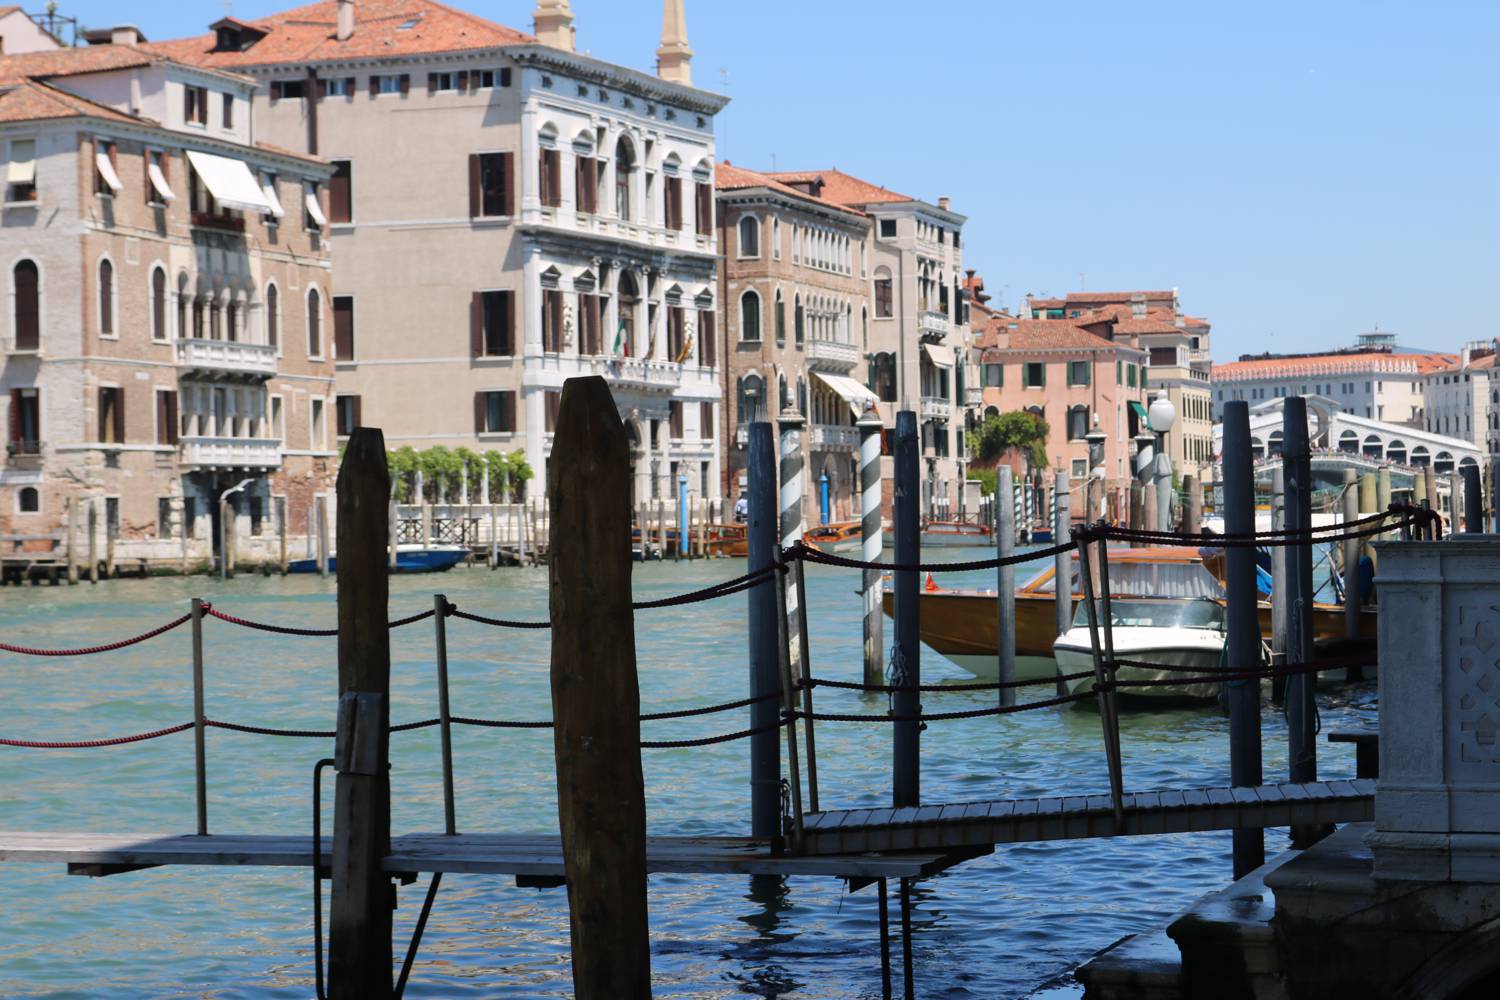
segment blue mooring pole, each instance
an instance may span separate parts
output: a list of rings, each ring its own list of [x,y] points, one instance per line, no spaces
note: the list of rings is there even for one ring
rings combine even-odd
[[[678,474],[678,504],[677,535],[675,552],[678,562],[687,556],[689,509],[688,478],[686,474]]]
[[[774,565],[778,546],[778,514],[775,447],[772,425],[762,418],[752,422],[749,429],[747,480],[747,517],[748,569],[752,572]],[[781,837],[779,732],[775,727],[780,709],[776,700],[768,698],[750,705],[750,727],[772,727],[751,736],[751,795],[752,837],[772,839]],[[776,587],[785,585],[776,576],[748,590],[749,694],[755,698],[780,692]]]
[[[830,487],[828,474],[825,472],[820,475],[820,512],[821,524],[826,525],[830,522]]]
[[[919,466],[919,441],[915,411],[901,410],[896,414],[893,513],[895,540],[894,562],[912,566],[920,561],[919,532],[920,475]],[[891,685],[916,687],[920,682],[919,641],[919,571],[912,569],[894,571],[895,641],[889,668]],[[918,806],[920,799],[920,721],[915,719],[893,723],[893,806]],[[921,712],[920,693],[914,690],[895,692],[891,704],[896,716],[916,716]]]
[[[1247,401],[1232,401],[1224,404],[1223,427],[1222,481],[1225,517],[1224,528],[1226,535],[1247,534],[1255,531],[1255,496]],[[1226,550],[1227,627],[1227,661],[1230,671],[1247,670],[1260,665],[1262,640],[1258,612],[1254,551],[1247,547],[1230,546]],[[1260,685],[1258,680],[1227,681],[1226,689],[1230,722],[1230,751],[1231,785],[1238,787],[1256,787],[1263,782],[1260,718]],[[1232,849],[1234,878],[1238,879],[1264,864],[1264,835],[1261,829],[1237,829],[1233,831]]]

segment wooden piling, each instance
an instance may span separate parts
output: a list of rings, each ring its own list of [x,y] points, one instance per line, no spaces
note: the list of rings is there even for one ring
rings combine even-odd
[[[221,497],[219,501],[220,529],[220,579],[228,579],[233,577],[235,568],[235,560],[233,555],[232,542],[234,536],[233,523],[233,506],[227,497]]]
[[[356,427],[346,447],[337,480],[339,733],[337,738],[330,930],[330,1000],[384,1000],[392,996],[392,912],[395,902],[395,888],[381,864],[390,850],[390,791],[388,767],[390,666],[390,643],[387,625],[389,577],[383,560],[387,530],[389,480],[383,436],[378,428]]]
[[[1286,490],[1285,517],[1287,530],[1301,532],[1312,528],[1311,505],[1313,489],[1305,398],[1291,395],[1283,400],[1283,464]],[[1311,540],[1302,539],[1287,547],[1288,610],[1287,659],[1288,667],[1313,663],[1313,552]],[[1317,775],[1316,741],[1317,713],[1315,702],[1316,675],[1308,673],[1287,678],[1286,712],[1288,727],[1289,779],[1294,782],[1315,782]],[[1305,848],[1332,831],[1330,826],[1311,824],[1292,827],[1293,846]]]
[[[182,507],[181,572],[185,577],[190,571],[191,544],[194,530],[194,525],[188,515],[187,497],[183,497],[181,501]]]
[[[880,562],[883,525],[881,463],[881,436],[883,424],[873,403],[867,403],[866,410],[857,424],[860,437],[859,458],[861,526],[861,559],[868,563]],[[864,600],[863,633],[863,683],[867,685],[882,685],[884,678],[883,620],[881,570],[866,567],[862,572],[861,588]]]
[[[116,518],[112,519],[108,516],[109,502],[106,497],[105,502],[106,515],[105,520],[105,561],[107,578],[114,578],[116,570],[115,553],[116,539],[118,528],[118,500],[116,508]]]
[[[777,619],[779,612],[774,589],[782,585],[778,575],[748,590],[748,618],[749,696],[757,700],[750,706],[750,728],[760,730],[750,737],[752,836],[778,842],[781,835],[780,790],[781,773],[779,736],[774,727],[779,715],[777,706],[767,697],[780,692]],[[748,571],[755,572],[773,566],[776,558],[778,513],[774,434],[769,421],[752,421],[748,431],[747,496],[747,539]]]
[[[318,570],[320,576],[324,577],[328,576],[331,557],[329,542],[328,498],[325,494],[319,494],[315,499],[317,515]],[[380,541],[384,540],[383,534]]]
[[[1061,635],[1071,628],[1073,613],[1071,573],[1071,553],[1061,552],[1054,557],[1055,600],[1055,635]],[[1068,470],[1060,468],[1055,471],[1053,497],[1053,545],[1062,545],[1070,536],[1071,529],[1070,496],[1070,480]],[[1055,682],[1056,695],[1060,697],[1067,694],[1066,684],[1062,681],[1060,668],[1054,668],[1059,679]]]
[[[569,896],[574,995],[581,1000],[650,997],[650,972],[645,851],[646,819],[640,748],[639,696],[633,624],[628,495],[628,447],[624,427],[604,378],[568,378],[562,392],[552,461],[548,463],[548,491],[553,520],[549,565],[552,636],[551,680],[560,826]]]
[[[98,583],[99,573],[98,542],[97,527],[98,513],[96,499],[91,497],[88,501],[88,514],[87,518],[89,567],[88,572],[90,584]]]
[[[895,692],[892,699],[894,715],[911,717],[893,724],[893,804],[896,808],[920,804],[920,732],[922,724],[916,717],[921,713],[920,693],[916,689],[921,679],[919,632],[920,573],[913,568],[893,572],[895,638],[891,667],[891,684],[906,689]],[[896,415],[895,442],[894,495],[895,563],[910,566],[920,562],[919,533],[921,486],[919,466],[920,443],[915,411],[901,410]]]
[[[1463,482],[1463,515],[1465,532],[1472,534],[1483,533],[1485,529],[1483,513],[1483,498],[1480,471],[1477,465],[1463,466],[1459,471]],[[1457,518],[1453,523],[1456,530]]]
[[[997,584],[998,630],[997,634],[998,680],[1002,685],[1011,684],[1016,680],[1015,638],[1015,567],[1002,564],[997,571]],[[997,471],[997,490],[995,498],[995,531],[997,542],[997,558],[1004,560],[1013,556],[1015,543],[1015,499],[1013,487],[1013,470],[1009,465],[1001,464]],[[1015,688],[1002,686],[999,690],[999,704],[1004,707],[1013,706],[1016,700]]]
[[[1351,642],[1358,639],[1360,614],[1359,570],[1361,538],[1351,538],[1343,540],[1342,561],[1343,565],[1342,582],[1345,638]],[[1359,518],[1359,496],[1358,475],[1354,469],[1345,469],[1343,474],[1342,519],[1345,531],[1349,530],[1347,526]],[[1356,664],[1346,668],[1345,681],[1355,682],[1364,680],[1363,665]]]
[[[1197,476],[1189,473],[1183,475],[1182,479],[1184,492],[1186,497],[1184,529],[1186,533],[1195,535],[1201,533],[1203,502],[1202,490]]]
[[[287,514],[287,501],[286,497],[280,497],[276,506],[276,513],[278,524],[278,532],[279,554],[278,562],[281,575],[286,575],[288,571],[289,560]]]
[[[397,501],[393,493],[388,503],[388,520],[387,565],[390,572],[396,572],[398,561],[399,535],[399,513]]]
[[[65,556],[68,582],[72,586],[78,584],[78,571],[76,559],[76,520],[78,499],[76,495],[70,495],[66,501],[67,510]]]
[[[1272,628],[1271,651],[1271,666],[1276,667],[1286,666],[1287,640],[1289,618],[1287,546],[1270,546],[1272,585],[1270,608]],[[1277,464],[1271,470],[1271,531],[1285,530],[1285,479],[1283,467]],[[1285,699],[1285,677],[1272,678],[1271,697],[1273,705],[1281,706]]]

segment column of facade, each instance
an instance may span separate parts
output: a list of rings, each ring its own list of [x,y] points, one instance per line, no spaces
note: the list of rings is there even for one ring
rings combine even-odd
[[[545,493],[546,476],[545,421],[545,399],[543,387],[530,383],[527,370],[532,359],[541,357],[542,336],[539,304],[541,300],[540,272],[542,268],[541,251],[537,246],[525,246],[523,252],[522,286],[520,298],[523,367],[521,380],[517,388],[521,394],[525,417],[525,448],[527,461],[535,472],[537,482]]]
[[[532,101],[523,101],[520,125],[521,138],[519,160],[516,166],[521,179],[521,200],[517,213],[540,209],[539,148],[539,127],[537,110]]]

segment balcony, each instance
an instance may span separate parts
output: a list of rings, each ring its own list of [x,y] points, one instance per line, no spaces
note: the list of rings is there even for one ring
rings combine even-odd
[[[596,358],[596,368],[612,385],[650,392],[672,393],[682,382],[682,365],[673,362],[632,358]]]
[[[935,343],[943,341],[947,336],[949,329],[949,318],[944,312],[924,309],[918,313],[918,333],[921,340]]]
[[[255,380],[270,378],[276,373],[276,349],[269,345],[220,340],[183,338],[177,341],[177,356],[180,367],[207,375],[240,377]]]
[[[948,421],[951,416],[952,406],[949,400],[943,397],[923,396],[921,400],[920,415],[923,420],[935,420]]]
[[[809,366],[818,369],[845,372],[852,371],[859,361],[859,352],[854,344],[822,339],[809,339],[805,344],[806,355]]]
[[[279,467],[281,463],[281,442],[277,439],[226,437],[184,436],[181,440],[181,461],[184,466],[200,468],[230,468],[267,469]]]
[[[822,451],[857,452],[859,445],[859,429],[853,426],[820,424],[810,424],[809,441],[811,449]]]
[[[977,407],[983,405],[983,387],[973,386],[965,386],[965,402],[968,407]]]
[[[32,440],[19,440],[8,443],[6,464],[9,468],[19,470],[39,470],[42,466],[42,457],[44,446],[43,442]]]

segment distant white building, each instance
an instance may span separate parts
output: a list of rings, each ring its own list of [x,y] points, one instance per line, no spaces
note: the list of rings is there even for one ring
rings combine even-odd
[[[10,55],[31,52],[57,49],[61,47],[57,39],[34,21],[20,6],[0,5],[0,55]]]
[[[1458,355],[1432,352],[1401,353],[1390,344],[1362,344],[1356,349],[1321,354],[1244,357],[1233,363],[1214,365],[1210,374],[1215,421],[1220,418],[1224,401],[1241,400],[1254,404],[1293,395],[1320,396],[1332,402],[1344,414],[1389,423],[1425,427],[1424,412],[1427,375],[1458,363]]]
[[[1491,456],[1500,454],[1500,372],[1495,369],[1496,341],[1479,341],[1464,346],[1456,364],[1435,370],[1425,376],[1423,391],[1424,399],[1423,426],[1428,431],[1464,438]]]

